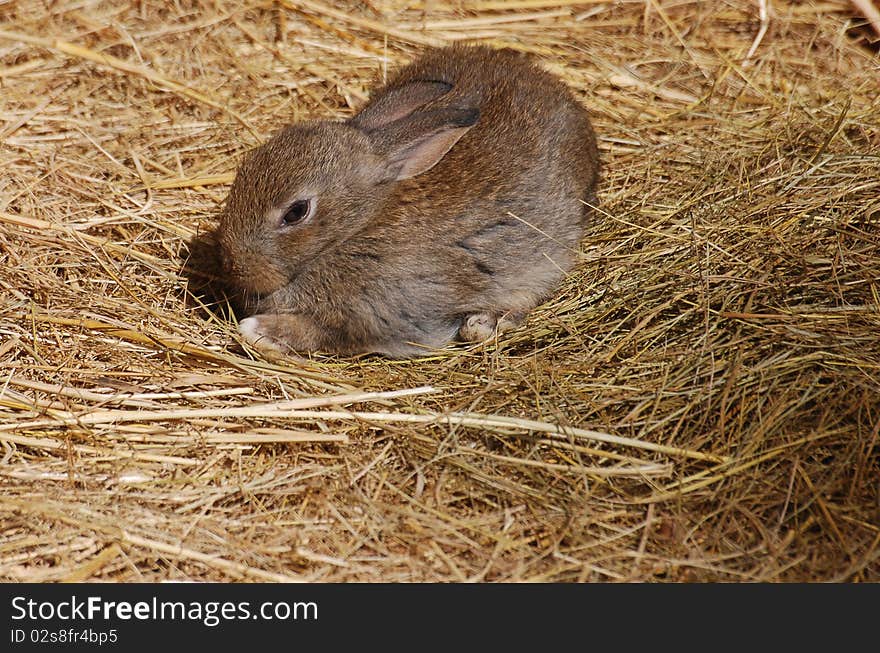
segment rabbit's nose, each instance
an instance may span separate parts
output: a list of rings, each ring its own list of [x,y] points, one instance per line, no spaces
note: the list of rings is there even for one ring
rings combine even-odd
[[[251,251],[243,255],[230,257],[226,261],[229,280],[233,285],[258,297],[262,297],[271,294],[283,286],[287,280],[282,270],[264,255]]]

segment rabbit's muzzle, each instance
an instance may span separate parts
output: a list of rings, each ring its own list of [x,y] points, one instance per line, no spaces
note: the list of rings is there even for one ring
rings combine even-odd
[[[272,294],[286,284],[288,280],[283,271],[273,262],[264,255],[255,249],[240,252],[237,248],[223,246],[221,256],[223,265],[229,285],[236,289],[252,297],[260,298]]]

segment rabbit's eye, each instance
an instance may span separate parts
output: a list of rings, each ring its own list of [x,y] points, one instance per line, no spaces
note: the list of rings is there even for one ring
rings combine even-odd
[[[311,217],[314,210],[314,201],[310,199],[296,200],[291,204],[283,215],[281,221],[282,225],[287,226],[294,225],[302,222]]]

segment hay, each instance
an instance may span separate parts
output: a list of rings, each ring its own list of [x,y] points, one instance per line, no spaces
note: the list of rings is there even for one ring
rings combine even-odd
[[[0,266],[0,579],[16,581],[156,581],[164,579],[285,581],[880,580],[880,60],[850,2],[595,2],[342,2],[285,0],[244,9],[232,3],[10,3],[0,6]],[[411,60],[423,45],[472,39],[534,52],[584,98],[600,135],[604,167],[600,205],[578,269],[524,327],[483,346],[457,347],[417,361],[324,358],[269,364],[244,352],[223,312],[201,305],[200,280],[187,261],[210,229],[240,155],[282,124],[311,116],[348,116],[390,67]]]

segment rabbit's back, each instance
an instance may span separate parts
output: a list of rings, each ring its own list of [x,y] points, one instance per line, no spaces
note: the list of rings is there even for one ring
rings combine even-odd
[[[372,100],[414,81],[432,80],[445,82],[453,88],[431,106],[477,106],[480,120],[431,171],[400,183],[389,202],[384,225],[377,225],[381,241],[391,243],[390,253],[405,274],[447,281],[451,290],[431,303],[441,303],[448,314],[464,314],[480,310],[527,312],[547,295],[572,266],[594,195],[599,164],[595,138],[586,111],[575,99],[567,86],[521,53],[478,46],[456,46],[434,50],[401,71]]]
[[[455,45],[432,50],[399,72],[372,100],[377,101],[382,94],[414,81],[433,80],[449,83],[453,88],[435,102],[435,106],[476,106],[480,111],[480,121],[428,175],[441,179],[443,169],[466,175],[472,163],[478,165],[472,180],[480,188],[512,187],[531,173],[566,171],[563,175],[545,176],[541,181],[572,181],[578,187],[564,189],[581,194],[580,199],[586,200],[595,187],[598,164],[598,153],[594,134],[585,110],[562,81],[540,67],[531,56],[508,49],[494,49],[484,46]],[[455,171],[454,164],[464,165]]]

